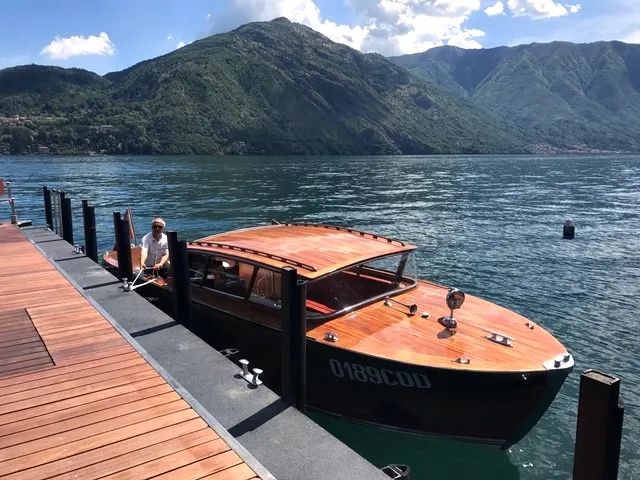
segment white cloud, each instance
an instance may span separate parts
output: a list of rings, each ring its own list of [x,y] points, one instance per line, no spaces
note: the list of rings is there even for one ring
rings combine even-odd
[[[525,36],[515,36],[507,43],[512,46],[537,42],[565,41],[579,43],[586,43],[598,41],[609,41],[616,40],[626,42],[640,41],[640,9],[638,9],[638,0],[607,0],[607,10],[584,12],[584,15],[573,15],[549,28],[541,29]]]
[[[480,9],[480,0],[345,0],[357,18],[357,25],[342,25],[323,18],[320,10],[313,0],[226,0],[226,6],[220,16],[207,15],[214,33],[226,31],[252,21],[266,21],[283,16],[292,21],[306,25],[336,41],[366,52],[374,51],[386,55],[392,55],[421,52],[429,48],[446,44],[477,48],[482,46],[474,39],[484,36],[484,32],[476,29],[468,29],[463,26],[470,15]]]
[[[534,19],[540,19],[558,17],[564,16],[570,13],[575,14],[581,10],[581,4],[572,5],[568,4],[563,5],[552,0],[508,0],[507,4],[514,18],[519,17],[527,16]]]
[[[480,9],[480,0],[379,0],[347,0],[357,16],[372,24],[371,33],[365,39],[363,46],[364,51],[376,51],[385,55],[394,55],[420,52],[433,47],[447,44],[477,48],[481,46],[474,38],[485,36],[483,31],[475,29],[467,29],[463,26],[470,15]]]
[[[106,32],[102,32],[97,36],[91,35],[87,37],[81,36],[73,36],[66,38],[61,38],[56,36],[54,40],[42,49],[40,55],[47,56],[51,59],[67,59],[74,56],[91,55],[114,55],[116,49]]]
[[[176,50],[181,48],[189,44],[193,42],[191,41],[187,42],[183,40],[182,40],[180,36],[176,36],[171,33],[169,33],[166,40],[169,42],[176,42],[174,49]]]
[[[483,46],[477,41],[472,38],[475,37],[485,37],[485,32],[475,29],[463,31],[455,35],[448,40],[448,45],[454,46],[467,49],[479,49]]]
[[[339,25],[331,21],[322,18],[320,10],[312,0],[227,0],[228,6],[220,16],[207,15],[207,19],[211,22],[213,31],[218,32],[227,31],[249,22],[256,21],[267,21],[280,17],[286,17],[292,21],[306,25],[321,33],[335,41],[346,44],[356,49],[361,48],[362,42],[369,32],[370,28],[357,26]]]
[[[484,11],[485,14],[491,17],[494,16],[499,15],[504,13],[504,5],[502,1],[497,1],[494,5],[487,8]]]
[[[636,30],[636,31],[630,33],[624,38],[621,40],[627,43],[640,44],[640,30]]]

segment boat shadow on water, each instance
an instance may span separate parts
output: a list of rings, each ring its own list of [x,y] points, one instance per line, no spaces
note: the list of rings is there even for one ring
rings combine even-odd
[[[518,467],[512,463],[507,451],[493,447],[401,433],[354,423],[325,414],[316,412],[308,412],[309,417],[333,435],[377,467],[381,468],[390,464],[407,464],[411,469],[411,480],[456,480],[460,479],[473,480],[520,480],[520,473]]]

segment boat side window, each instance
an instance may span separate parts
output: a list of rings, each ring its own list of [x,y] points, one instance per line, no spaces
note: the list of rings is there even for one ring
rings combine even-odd
[[[256,274],[255,281],[249,297],[250,301],[272,308],[278,309],[282,308],[281,276],[280,272],[258,267]],[[307,314],[310,319],[333,312],[334,310],[307,297],[306,308]]]
[[[205,254],[196,252],[189,252],[189,261],[190,283],[193,285],[201,285],[203,280],[209,256]]]
[[[227,294],[240,297],[245,297],[248,285],[250,280],[253,267],[231,259],[211,255],[208,259],[205,279],[204,277],[203,287]]]
[[[281,276],[279,272],[274,271],[263,268],[258,268],[252,290],[249,297],[251,301],[273,307],[281,307]]]

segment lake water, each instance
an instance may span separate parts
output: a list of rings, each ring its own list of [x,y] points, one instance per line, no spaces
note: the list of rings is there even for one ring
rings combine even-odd
[[[379,467],[389,463],[408,463],[412,468],[412,480],[461,479],[566,479],[571,478],[580,372],[592,368],[621,377],[625,418],[619,479],[640,479],[640,387],[640,347],[636,330],[640,307],[640,156],[515,157],[215,157],[0,157],[0,177],[12,180],[19,218],[44,225],[42,185],[60,189],[73,199],[75,240],[82,242],[81,199],[96,206],[99,252],[114,246],[112,212],[131,206],[139,239],[147,231],[152,216],[159,215],[185,240],[231,229],[279,221],[308,221],[343,225],[404,239],[419,245],[419,275],[504,305],[536,321],[557,337],[575,357],[576,367],[545,416],[527,437],[507,452],[444,441],[410,441],[319,416],[312,417]],[[572,241],[562,240],[562,226],[569,217],[576,222],[576,238]],[[9,219],[8,204],[0,203],[0,218]]]

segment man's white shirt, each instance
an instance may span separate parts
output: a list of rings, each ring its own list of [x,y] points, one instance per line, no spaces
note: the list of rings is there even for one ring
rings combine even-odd
[[[168,253],[168,236],[162,232],[160,240],[156,240],[153,236],[153,233],[150,232],[143,237],[141,243],[142,248],[147,248],[147,257],[145,262],[146,266],[152,266],[159,262],[164,255]]]

